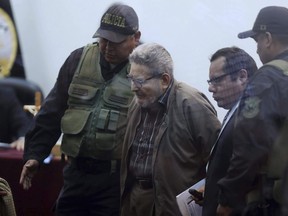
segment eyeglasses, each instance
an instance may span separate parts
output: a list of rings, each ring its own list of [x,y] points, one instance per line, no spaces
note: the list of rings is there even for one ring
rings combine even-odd
[[[208,84],[211,85],[215,85],[213,86],[220,84],[225,77],[227,76],[238,72],[238,70],[230,73],[226,73],[222,75],[215,77],[209,80],[207,80]]]
[[[134,78],[131,76],[127,75],[127,79],[131,82],[133,81],[133,82],[137,88],[142,88],[143,84],[147,81],[155,78],[159,78],[163,75],[161,74],[155,74],[157,75],[152,75],[152,76],[145,79],[140,79]]]

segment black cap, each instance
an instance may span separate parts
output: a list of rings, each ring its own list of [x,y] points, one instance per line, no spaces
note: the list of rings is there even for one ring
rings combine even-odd
[[[101,37],[113,42],[117,43],[121,42],[126,39],[128,35],[131,35],[137,32],[139,26],[138,21],[138,17],[134,9],[129,6],[121,4],[113,4],[113,5],[109,7],[102,17],[101,20],[100,26],[94,35],[93,38]]]
[[[288,37],[288,9],[284,7],[274,6],[269,6],[260,10],[259,14],[258,14],[253,27],[252,30],[246,31],[238,34],[238,38],[242,39],[246,38],[251,37],[253,38],[256,34],[260,33],[269,32],[272,34],[283,35],[287,35]]]

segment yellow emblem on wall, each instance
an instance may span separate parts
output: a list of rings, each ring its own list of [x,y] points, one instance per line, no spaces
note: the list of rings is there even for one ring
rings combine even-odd
[[[247,118],[254,118],[259,112],[259,108],[261,100],[257,97],[250,97],[245,100],[245,103],[244,108],[242,112],[244,117]]]
[[[0,77],[5,77],[10,75],[10,71],[14,63],[17,53],[17,48],[18,44],[17,41],[16,30],[13,22],[10,16],[4,10],[0,8]]]

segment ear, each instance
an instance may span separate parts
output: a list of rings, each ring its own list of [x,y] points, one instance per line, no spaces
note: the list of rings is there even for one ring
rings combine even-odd
[[[167,89],[170,83],[172,78],[171,79],[171,75],[165,72],[165,73],[162,74],[161,81],[162,89],[165,90]]]
[[[138,46],[140,43],[141,32],[139,31],[137,31],[134,35],[135,41]]]
[[[248,71],[245,69],[241,69],[239,72],[239,79],[242,85],[246,85],[246,84],[248,80]]]
[[[265,32],[265,37],[266,41],[265,45],[266,43],[266,47],[270,47],[272,44],[273,40],[272,36],[270,32]]]

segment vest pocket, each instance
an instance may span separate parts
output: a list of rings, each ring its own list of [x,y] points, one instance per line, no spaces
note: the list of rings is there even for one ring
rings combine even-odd
[[[106,109],[102,108],[99,113],[99,114],[96,125],[97,130],[96,135],[96,142],[97,149],[104,151],[110,151],[114,149],[116,145],[116,132],[119,115],[119,111]]]
[[[69,103],[84,104],[88,104],[86,103],[90,101],[92,102],[89,102],[93,104],[93,100],[99,90],[98,88],[84,84],[77,84],[71,83],[69,87],[68,93],[70,97],[69,99]]]
[[[63,137],[61,146],[61,150],[66,154],[73,157],[77,156],[79,152],[80,147],[83,142],[85,132],[84,134],[83,130],[89,117],[91,112],[86,110],[82,110],[68,109],[65,113],[61,120],[61,128],[63,133]]]
[[[96,144],[98,149],[104,151],[110,151],[114,149],[116,145],[115,138],[116,137],[115,133],[105,133],[97,132],[96,135]]]
[[[105,103],[108,107],[112,107],[120,109],[128,109],[134,95],[130,88],[130,84],[126,78],[119,77],[119,78],[106,87],[106,89],[103,94],[103,99]]]

